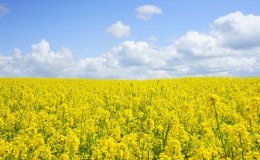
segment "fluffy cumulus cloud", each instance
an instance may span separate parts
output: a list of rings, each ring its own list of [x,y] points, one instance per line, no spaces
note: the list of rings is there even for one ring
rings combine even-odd
[[[6,15],[9,11],[9,9],[4,6],[5,5],[0,4],[0,18]]]
[[[37,44],[32,45],[31,52],[30,54],[23,55],[19,49],[14,49],[14,55],[5,57],[0,55],[0,74],[3,76],[34,77],[67,77],[74,76],[66,71],[72,67],[75,62],[73,58],[72,52],[67,48],[63,48],[58,52],[56,53],[50,50],[50,45],[46,40],[42,40]]]
[[[139,79],[162,78],[167,78],[189,76],[260,76],[260,45],[259,41],[260,33],[258,28],[256,27],[260,22],[259,16],[249,15],[245,15],[239,12],[235,12],[217,19],[212,23],[212,27],[208,33],[201,33],[197,31],[189,31],[184,35],[176,39],[173,43],[166,46],[156,46],[153,42],[137,41],[125,41],[120,44],[101,56],[96,58],[85,58],[77,60],[73,57],[73,53],[68,48],[62,48],[56,52],[52,51],[49,43],[45,39],[36,44],[32,45],[31,52],[27,54],[23,54],[21,50],[15,48],[13,56],[6,56],[0,55],[0,76],[15,76],[22,77],[26,76],[35,77],[71,77],[94,78],[125,79]],[[242,23],[247,21],[250,25]],[[251,33],[253,28],[255,34]]]
[[[120,21],[117,21],[116,23],[112,25],[108,28],[107,28],[106,32],[110,34],[114,37],[117,38],[121,38],[127,36],[131,35],[130,34],[130,30],[131,30],[130,26],[128,26],[124,24]]]
[[[148,19],[152,18],[152,16],[158,14],[162,14],[162,10],[158,7],[153,5],[145,5],[141,6],[136,9],[137,17],[144,20],[150,20]]]
[[[221,43],[227,47],[230,47],[234,49],[246,48],[255,47],[260,45],[260,16],[255,16],[251,14],[247,15],[242,14],[244,13],[238,12],[236,12],[216,19],[212,25],[212,29],[211,34],[217,38]]]

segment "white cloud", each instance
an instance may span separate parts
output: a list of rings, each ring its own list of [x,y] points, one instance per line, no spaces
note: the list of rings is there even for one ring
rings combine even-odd
[[[8,12],[9,14],[9,9],[4,6],[5,5],[0,4],[0,17],[2,17],[6,15]]]
[[[175,48],[173,47],[160,47],[162,48],[155,47],[146,42],[141,41],[137,42],[133,41],[125,41],[118,46],[113,48],[111,51],[103,55],[103,57],[107,59],[107,61],[111,60],[115,61],[116,59],[116,63],[112,63],[118,65],[121,67],[130,67],[135,66],[154,69],[160,69],[166,67],[167,61],[173,59],[177,58],[177,54]]]
[[[254,66],[256,62],[256,58],[254,57],[249,58],[245,57],[225,57],[221,58],[216,58],[208,59],[203,62],[201,66],[206,67],[204,68],[214,69],[220,71],[233,71],[231,72],[240,71],[247,71],[252,72],[253,70],[253,66]]]
[[[14,69],[13,64],[14,62],[12,57],[6,56],[8,57],[0,55],[0,75],[5,76],[10,76],[14,75]]]
[[[26,76],[33,77],[70,77],[72,73],[66,72],[66,68],[71,68],[74,64],[75,62],[72,54],[70,50],[66,48],[62,48],[59,52],[56,53],[50,50],[50,46],[48,42],[46,40],[42,40],[37,44],[32,45],[32,50],[31,54],[23,55],[19,49],[15,48],[14,51],[14,56],[6,57],[2,56],[1,58],[0,56],[0,64],[6,65],[5,69],[3,70],[1,69],[2,73],[4,70],[5,74],[0,74],[3,76],[16,76],[21,77],[19,76],[28,77]]]
[[[124,24],[120,21],[117,21],[117,22],[109,27],[106,31],[106,32],[110,34],[114,37],[117,38],[121,38],[127,36],[131,35],[130,34],[130,30],[131,30],[130,26],[128,26]]]
[[[78,60],[74,59],[73,54],[68,48],[62,48],[56,52],[52,51],[49,43],[43,39],[39,43],[32,45],[31,52],[23,55],[22,51],[16,48],[13,56],[5,56],[0,54],[0,76],[47,77],[73,77],[96,78],[129,79],[169,78],[173,77],[196,76],[256,76],[260,76],[260,44],[255,43],[251,44],[245,44],[249,47],[234,47],[234,43],[229,43],[229,37],[225,38],[224,32],[216,32],[216,28],[213,27],[209,34],[196,31],[188,31],[185,35],[178,38],[171,44],[167,46],[157,46],[151,43],[143,41],[125,41],[120,44],[101,56],[96,58],[85,58]],[[245,21],[258,16],[241,15],[245,18]],[[221,28],[227,24],[219,23],[217,28]],[[241,42],[237,40],[236,45],[244,42],[241,38]],[[255,42],[248,37],[249,42]],[[255,23],[259,23],[260,20],[256,19]],[[223,17],[235,16],[231,14]],[[241,16],[239,13],[234,15]],[[228,29],[232,31],[233,27]],[[217,20],[212,24],[215,25]],[[257,38],[253,36],[250,38]]]
[[[238,54],[238,52],[230,49],[228,48],[223,48],[218,40],[214,37],[210,35],[203,34],[196,31],[190,31],[186,33],[186,35],[179,38],[175,41],[175,45],[178,51],[184,54],[192,58],[195,58],[190,56],[212,57],[223,56],[224,56],[232,54]]]
[[[162,14],[162,10],[158,7],[153,5],[145,5],[141,6],[136,9],[137,17],[142,19],[145,20],[149,20],[153,15],[160,14],[158,15]]]
[[[247,15],[242,14],[244,13],[238,12],[236,12],[217,18],[212,25],[212,29],[211,34],[219,40],[224,45],[228,47],[231,47],[235,49],[246,48],[258,46],[260,45],[260,16],[255,16],[251,14]]]

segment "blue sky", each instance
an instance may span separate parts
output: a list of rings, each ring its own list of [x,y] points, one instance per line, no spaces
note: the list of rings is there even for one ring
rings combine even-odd
[[[260,33],[259,29],[260,4],[257,0],[217,1],[200,0],[196,1],[186,0],[181,1],[169,0],[160,1],[156,0],[152,1],[112,0],[105,2],[100,0],[92,1],[79,0],[74,2],[66,0],[49,1],[51,0],[39,1],[28,0],[26,1],[0,0],[0,76],[7,77],[13,76],[22,77],[73,77],[96,78],[140,79],[155,78],[162,78],[209,75],[222,76],[259,76]]]

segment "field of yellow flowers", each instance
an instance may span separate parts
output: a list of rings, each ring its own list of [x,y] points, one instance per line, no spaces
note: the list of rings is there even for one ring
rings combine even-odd
[[[119,80],[94,80],[74,79],[0,78],[0,159],[94,159],[131,159],[203,159],[207,160],[228,159],[239,159],[260,160],[260,78],[184,78],[168,80],[147,80],[141,81]]]

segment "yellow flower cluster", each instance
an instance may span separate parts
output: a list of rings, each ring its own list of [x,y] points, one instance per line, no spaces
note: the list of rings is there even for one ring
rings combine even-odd
[[[206,160],[231,159],[243,159],[256,160],[260,159],[260,78],[185,78],[169,80],[146,80],[142,81],[124,80],[94,80],[74,79],[0,78],[0,159],[48,159],[52,160],[83,159],[101,160],[106,159],[129,160],[140,159],[182,159],[189,160],[202,159]]]

